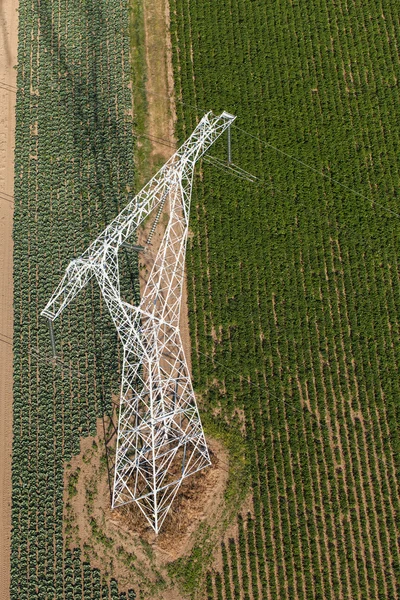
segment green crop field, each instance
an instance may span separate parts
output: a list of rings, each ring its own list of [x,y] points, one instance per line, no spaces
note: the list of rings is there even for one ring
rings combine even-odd
[[[128,13],[126,2],[117,0],[58,3],[52,0],[19,0],[18,88],[16,112],[14,251],[14,429],[12,479],[12,513],[11,600],[127,599],[127,594],[119,594],[116,580],[105,581],[99,570],[93,569],[79,550],[71,551],[63,539],[63,472],[66,464],[79,450],[80,436],[96,433],[96,417],[108,410],[111,399],[110,391],[117,383],[118,361],[115,332],[100,301],[97,286],[89,287],[74,304],[74,309],[55,324],[58,358],[56,365],[49,362],[50,348],[46,323],[39,315],[69,261],[85,247],[126,202],[127,188],[133,184],[133,144],[130,83]]]
[[[269,599],[398,598],[400,577],[399,562],[399,314],[400,306],[399,261],[400,210],[399,193],[399,13],[396,1],[315,2],[248,0],[171,0],[171,30],[180,140],[190,132],[203,109],[226,110],[239,116],[232,131],[232,161],[263,180],[255,185],[204,162],[201,177],[196,177],[188,271],[194,383],[208,415],[216,414],[220,428],[237,428],[239,421],[245,424],[243,443],[247,452],[252,490],[251,509],[238,517],[237,533],[221,542],[221,569],[208,569],[207,590],[208,599]],[[220,143],[217,157],[226,161],[226,151]]]

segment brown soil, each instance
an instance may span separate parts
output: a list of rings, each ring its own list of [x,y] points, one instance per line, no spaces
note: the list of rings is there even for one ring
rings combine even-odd
[[[12,237],[13,215],[14,146],[16,83],[16,72],[13,68],[17,61],[18,1],[0,2],[0,444],[0,599],[9,599],[10,573],[11,486],[12,415],[12,378],[13,358],[12,347],[13,325],[13,267],[12,260],[13,246]]]
[[[150,137],[151,151],[150,161],[154,172],[176,151],[170,146],[176,146],[175,129],[176,114],[175,105],[171,41],[169,29],[170,20],[168,0],[143,1],[145,35],[146,61],[147,126],[146,134]],[[168,208],[167,203],[152,238],[152,244],[145,253],[141,253],[139,259],[141,264],[140,279],[141,293],[143,291],[168,221]],[[186,275],[183,282],[180,330],[185,355],[189,370],[191,373],[191,346],[188,319]],[[138,243],[144,246],[155,215],[151,215],[144,227],[138,234]]]
[[[213,465],[184,481],[160,533],[156,536],[138,508],[133,504],[111,511],[108,472],[106,464],[102,419],[98,421],[98,435],[94,438],[83,439],[81,443],[81,453],[67,465],[64,480],[65,484],[64,499],[64,534],[70,548],[80,546],[87,560],[106,575],[117,579],[122,591],[137,586],[149,597],[160,598],[161,587],[157,580],[160,576],[166,581],[166,588],[162,590],[162,597],[177,600],[184,598],[168,577],[167,568],[169,563],[189,553],[195,542],[199,525],[205,522],[213,527],[218,526],[223,508],[228,475],[226,467],[228,455],[222,444],[212,439],[207,440]]]
[[[175,114],[174,87],[171,50],[171,43],[169,29],[169,9],[168,0],[144,0],[143,4],[144,16],[146,59],[146,89],[148,105],[147,124],[147,133],[152,139],[157,138],[160,142],[152,141],[152,158],[166,160],[175,152],[167,144],[176,145],[174,132]]]

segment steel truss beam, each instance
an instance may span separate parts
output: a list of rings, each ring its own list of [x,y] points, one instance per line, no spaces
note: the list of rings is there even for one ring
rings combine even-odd
[[[135,501],[157,534],[184,478],[210,465],[210,460],[179,331],[179,324],[192,183],[195,164],[236,118],[224,111],[219,117],[209,113],[204,116],[188,139],[87,249],[80,257],[70,262],[60,283],[41,314],[53,322],[94,275],[96,278],[123,345],[124,353],[112,504],[113,508]],[[120,293],[118,259],[119,247],[127,242],[148,215],[167,201],[169,208],[169,220],[139,306],[133,306],[122,299]]]

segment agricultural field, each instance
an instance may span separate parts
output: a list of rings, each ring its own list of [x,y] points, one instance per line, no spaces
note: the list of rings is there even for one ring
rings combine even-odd
[[[400,224],[398,157],[399,153],[398,16],[395,2],[307,3],[255,0],[170,0],[169,11],[176,112],[176,139],[185,140],[205,110],[227,111],[239,116],[232,130],[232,162],[259,178],[254,182],[236,176],[227,167],[224,139],[213,146],[211,164],[205,159],[195,175],[187,266],[193,378],[206,434],[214,440],[217,463],[226,482],[221,523],[203,524],[189,553],[156,569],[156,547],[144,539],[140,551],[147,556],[154,579],[147,576],[136,548],[129,555],[95,520],[97,484],[88,476],[94,459],[99,474],[105,468],[99,437],[99,417],[113,414],[112,399],[118,392],[121,361],[116,334],[96,285],[89,285],[55,324],[58,360],[52,361],[48,330],[40,314],[71,257],[79,255],[126,203],[134,190],[166,156],[175,140],[164,140],[160,119],[153,118],[151,133],[143,116],[153,95],[159,99],[172,88],[157,75],[146,72],[144,41],[153,22],[143,16],[141,0],[131,2],[137,18],[129,32],[128,4],[123,0],[68,2],[20,0],[16,122],[14,240],[14,424],[12,484],[11,600],[130,600],[137,598],[232,600],[398,598],[400,577],[399,534],[399,326],[400,292],[398,263]],[[125,255],[121,263],[121,286],[129,299],[138,294],[139,266]],[[94,541],[80,542],[76,520],[80,510],[91,524]],[[171,139],[174,120],[170,99],[154,113],[169,121],[166,130]],[[131,586],[118,579],[117,560],[128,563]],[[152,151],[148,133],[158,140],[158,149]],[[138,112],[132,116],[132,89]],[[143,137],[135,148],[134,131]],[[95,555],[102,544],[108,553]],[[153,27],[153,46],[159,29]]]
[[[243,443],[248,458],[251,504],[238,512],[236,525],[221,539],[217,559],[206,575],[206,598],[219,600],[340,598],[389,599],[399,598],[399,343],[399,236],[400,232],[399,171],[399,27],[397,2],[297,2],[170,0],[171,30],[179,141],[186,138],[204,109],[226,110],[239,116],[232,130],[232,162],[261,179],[256,183],[234,177],[227,169],[204,162],[194,186],[190,248],[188,259],[189,308],[194,383],[207,422],[227,432],[244,428]],[[194,564],[195,556],[180,566],[188,594],[193,592],[199,580],[186,578]],[[221,144],[212,153],[225,163],[227,149]]]
[[[55,326],[58,360],[52,363],[48,331],[44,319],[39,316],[69,260],[84,249],[125,204],[134,182],[132,116],[129,52],[128,7],[123,0],[67,2],[21,0],[19,4],[19,33],[16,120],[14,242],[14,431],[12,476],[11,599],[131,599],[136,596],[133,590],[120,593],[117,582],[91,566],[81,548],[72,549],[63,540],[63,503],[64,469],[73,456],[79,453],[81,436],[96,434],[96,418],[111,409],[111,391],[118,391],[119,360],[115,333],[95,286],[87,288],[67,314]]]

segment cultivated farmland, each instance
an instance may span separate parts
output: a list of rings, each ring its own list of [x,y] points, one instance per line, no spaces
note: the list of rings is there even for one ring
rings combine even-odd
[[[50,349],[46,326],[39,314],[72,254],[81,252],[126,201],[128,189],[133,185],[133,150],[127,5],[118,1],[65,3],[21,0],[19,8],[18,90],[16,116],[14,252],[14,417],[11,584],[11,599],[127,598],[126,594],[120,595],[116,581],[104,580],[99,570],[93,569],[79,550],[71,551],[63,542],[63,472],[66,464],[79,450],[80,436],[96,433],[96,417],[108,410],[111,402],[112,374],[119,372],[115,334],[101,305],[97,289],[89,287],[70,313],[57,325],[56,334],[59,358],[54,365],[48,360]]]
[[[232,130],[232,162],[260,178],[255,182],[235,177],[226,169],[226,150],[221,140],[213,151],[220,163],[203,163],[195,178],[187,270],[194,384],[207,434],[219,439],[214,477],[226,502],[220,523],[202,523],[190,553],[167,560],[147,578],[134,547],[129,555],[94,521],[93,497],[84,486],[82,464],[93,455],[104,472],[99,446],[89,438],[80,448],[81,438],[97,434],[97,418],[111,411],[112,394],[117,392],[121,364],[115,332],[95,285],[87,287],[55,325],[58,359],[51,362],[48,330],[40,314],[71,257],[79,255],[132,196],[134,155],[127,4],[122,0],[71,2],[21,0],[19,11],[18,87],[16,117],[14,251],[14,413],[11,599],[93,600],[147,598],[230,600],[397,598],[400,577],[399,536],[399,282],[399,125],[395,116],[399,103],[398,11],[394,2],[308,3],[256,0],[170,0],[170,21],[177,115],[176,137],[183,142],[205,110],[226,110],[239,116]],[[81,510],[108,554],[94,556],[95,545],[83,543],[73,517]],[[121,258],[122,288],[130,299],[138,293],[138,266],[125,256]],[[146,73],[138,68],[136,93],[145,106],[160,89],[152,84],[145,99]],[[131,587],[116,581],[114,559],[128,562]],[[144,537],[141,551],[154,566],[157,550]],[[142,43],[146,37],[137,18],[132,37]],[[146,133],[144,115],[134,116],[141,134]],[[244,483],[242,455],[246,455],[248,489]],[[138,66],[145,53],[142,48],[133,54]],[[146,143],[141,143],[141,163],[146,163]],[[135,15],[142,15],[142,4],[135,1]],[[164,115],[175,104],[168,99]]]
[[[258,185],[239,180],[207,163],[196,183],[197,196],[192,219],[193,236],[188,261],[189,305],[193,349],[192,360],[195,387],[220,426],[228,429],[244,422],[252,491],[251,508],[238,516],[237,529],[220,544],[221,567],[208,570],[207,591],[208,599],[397,598],[400,573],[398,541],[399,491],[398,483],[399,451],[399,232],[399,124],[395,115],[399,102],[398,11],[394,2],[336,2],[195,1],[171,0],[171,31],[178,117],[178,137],[184,140],[202,109],[226,110],[240,116],[232,133],[233,162],[264,180]]]

